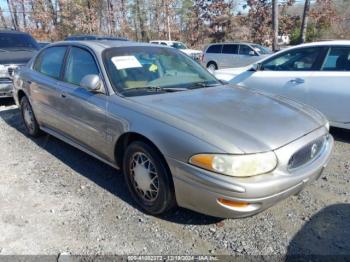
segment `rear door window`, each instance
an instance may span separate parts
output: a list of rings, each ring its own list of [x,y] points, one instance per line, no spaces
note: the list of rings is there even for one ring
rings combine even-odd
[[[51,47],[45,50],[37,57],[35,62],[34,65],[34,70],[35,70],[43,74],[53,78],[58,79],[60,78],[61,70],[65,55],[67,48],[62,46],[58,46],[60,47]]]
[[[350,71],[350,47],[331,47],[329,50],[325,60],[322,67],[322,71]]]
[[[222,47],[222,45],[212,45],[210,46],[209,46],[206,52],[207,53],[221,53]]]
[[[224,46],[223,44],[222,53],[227,54],[238,54],[238,45],[234,44],[225,44]]]

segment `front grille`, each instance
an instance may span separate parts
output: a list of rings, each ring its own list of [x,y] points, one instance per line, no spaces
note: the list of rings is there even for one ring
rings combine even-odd
[[[12,83],[12,79],[8,77],[0,77],[0,83],[1,83],[5,84]]]
[[[288,168],[289,170],[293,169],[298,168],[312,161],[318,157],[323,150],[327,142],[327,136],[322,136],[302,148],[295,153],[293,155],[290,159],[288,163]]]

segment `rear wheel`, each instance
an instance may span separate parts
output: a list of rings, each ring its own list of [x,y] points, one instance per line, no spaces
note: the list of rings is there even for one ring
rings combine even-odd
[[[216,63],[214,62],[209,62],[207,65],[207,67],[208,71],[213,72],[218,69],[218,67]]]
[[[31,136],[36,137],[40,135],[41,133],[40,127],[39,126],[37,122],[33,111],[29,101],[27,97],[25,95],[21,100],[20,104],[21,108],[21,113],[22,117],[27,133]]]
[[[124,177],[130,192],[133,198],[140,207],[147,212],[153,215],[159,215],[169,210],[175,206],[175,197],[171,175],[164,160],[154,148],[146,143],[137,141],[130,144],[125,153],[123,163],[123,169]]]

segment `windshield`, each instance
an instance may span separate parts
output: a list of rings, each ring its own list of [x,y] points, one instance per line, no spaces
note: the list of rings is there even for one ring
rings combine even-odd
[[[272,52],[269,48],[256,44],[252,44],[251,47],[260,54],[271,54]]]
[[[139,46],[135,47],[121,47],[108,49],[104,52],[103,57],[105,66],[112,85],[118,92],[127,96],[136,95],[145,95],[158,93],[162,92],[181,91],[197,88],[219,85],[220,83],[217,79],[195,61],[189,57],[176,50],[163,47]]]
[[[8,33],[0,33],[0,49],[35,49],[35,50],[39,49],[37,42],[30,36],[26,34]]]
[[[183,43],[179,42],[175,42],[170,45],[170,46],[177,49],[187,49],[187,48]]]

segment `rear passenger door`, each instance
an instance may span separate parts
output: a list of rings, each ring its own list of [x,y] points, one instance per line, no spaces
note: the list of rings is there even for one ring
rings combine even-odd
[[[34,111],[41,126],[56,129],[59,125],[62,116],[59,110],[59,105],[60,99],[58,87],[64,60],[67,48],[66,46],[55,46],[43,50],[36,59],[33,66],[33,72],[30,79],[28,79],[26,84],[29,86],[30,98]]]
[[[224,44],[222,50],[222,67],[226,68],[235,67],[239,66],[238,59],[238,52],[239,46],[236,44]]]
[[[106,150],[107,150],[105,137],[106,131],[106,93],[93,93],[79,85],[84,76],[93,74],[101,76],[98,64],[93,54],[88,49],[72,46],[69,51],[64,69],[63,80],[60,85],[61,109],[65,116],[65,120],[62,124],[61,128],[66,136],[78,143],[85,148],[96,154],[106,158]]]

